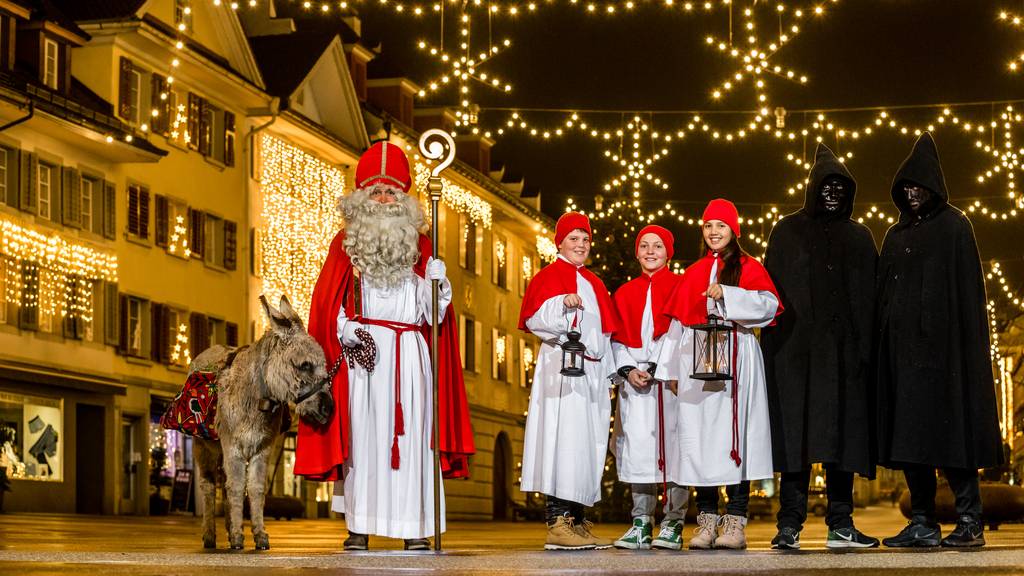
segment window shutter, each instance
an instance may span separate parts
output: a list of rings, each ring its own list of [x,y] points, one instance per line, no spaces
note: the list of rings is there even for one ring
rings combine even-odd
[[[121,324],[120,319],[120,300],[118,292],[118,284],[105,281],[103,286],[104,292],[103,303],[104,311],[104,343],[113,346],[119,346],[121,341],[119,336]]]
[[[38,307],[40,274],[37,266],[27,261],[22,261],[22,303],[19,309],[19,328],[27,330],[38,330]]]
[[[129,314],[128,297],[123,294],[118,294],[118,350],[122,354],[127,355],[128,351],[128,345],[129,333],[128,335]]]
[[[143,188],[139,193],[139,236],[145,239],[149,239],[149,224],[150,202],[150,196],[149,191]]]
[[[8,206],[15,208],[19,208],[19,197],[20,151],[16,149],[7,149],[6,184],[6,189],[7,197],[4,199]]]
[[[133,81],[133,63],[125,57],[120,57],[120,64],[119,87],[119,100],[118,113],[121,117],[126,119],[131,117],[132,106],[131,95],[131,85]]]
[[[171,123],[170,119],[171,109],[170,95],[168,92],[168,85],[164,76],[154,73],[151,77],[151,109],[157,110],[158,115],[151,118],[151,129],[152,133],[167,135]],[[162,99],[160,94],[166,94],[167,97]]]
[[[237,224],[232,221],[226,220],[223,222],[224,228],[224,251],[223,264],[225,269],[230,270],[236,270],[237,266]]]
[[[26,211],[34,211],[37,207],[37,181],[38,161],[37,154],[23,151],[21,155],[21,165],[20,205],[20,209]]]
[[[168,201],[166,197],[161,195],[155,195],[154,218],[154,233],[155,245],[163,247],[167,247],[168,243],[168,230],[169,226],[168,217]]]
[[[480,373],[481,366],[482,344],[482,324],[478,321],[473,321],[474,327],[474,372]]]
[[[102,232],[103,236],[109,239],[115,239],[116,235],[116,186],[111,182],[103,181],[102,220]]]
[[[190,345],[192,357],[194,358],[210,347],[209,318],[203,314],[193,312],[190,316]]]
[[[81,195],[79,171],[73,168],[64,167],[62,170],[62,212],[63,222],[65,225],[77,228],[81,227]]]
[[[139,221],[139,213],[140,191],[138,187],[134,186],[128,186],[128,233],[138,236],[140,228]]]
[[[205,215],[202,211],[194,210],[190,208],[189,212],[190,228],[189,232],[190,236],[190,247],[192,256],[202,259],[206,244],[205,237],[206,220]]]
[[[161,363],[163,355],[161,351],[161,346],[164,339],[161,328],[166,315],[165,313],[166,309],[163,305],[154,302],[150,304],[151,318],[151,337],[150,356],[153,361]]]
[[[227,347],[237,347],[239,343],[238,325],[231,322],[225,322],[225,336]]]

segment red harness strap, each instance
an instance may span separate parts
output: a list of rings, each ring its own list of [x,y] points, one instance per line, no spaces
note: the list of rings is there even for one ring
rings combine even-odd
[[[659,430],[658,434],[659,446],[658,468],[662,474],[663,494],[667,503],[669,500],[669,494],[667,488],[667,473],[665,443],[665,429],[664,406],[664,382],[658,380],[658,406]]]
[[[395,421],[391,460],[392,469],[399,469],[400,461],[400,454],[398,444],[398,436],[404,435],[404,416],[401,401],[401,354],[402,348],[401,341],[402,333],[419,331],[420,327],[417,325],[394,321],[362,318],[360,322],[389,329],[396,333],[395,377]]]

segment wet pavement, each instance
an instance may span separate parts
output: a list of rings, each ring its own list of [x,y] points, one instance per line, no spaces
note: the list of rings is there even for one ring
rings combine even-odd
[[[770,550],[769,541],[776,531],[772,521],[752,521],[746,530],[750,548],[746,551],[634,551],[546,552],[542,549],[544,530],[540,523],[452,522],[443,540],[444,552],[402,552],[400,541],[372,537],[370,552],[344,553],[339,548],[345,533],[343,520],[267,521],[272,550],[256,553],[248,533],[245,551],[229,551],[221,524],[217,550],[202,549],[199,520],[190,516],[126,517],[28,514],[0,515],[0,573],[37,576],[53,574],[153,575],[184,574],[216,575],[271,574],[416,574],[435,572],[455,574],[561,574],[575,572],[594,574],[679,573],[702,574],[822,574],[840,571],[845,575],[877,574],[880,570],[925,576],[940,574],[1024,574],[1024,525],[1017,524],[986,532],[988,547],[967,551],[940,549],[922,551],[882,549],[836,552],[824,549],[825,529],[821,518],[811,518],[802,535],[802,551],[784,552]],[[857,526],[864,532],[879,538],[897,533],[906,522],[895,508],[879,507],[856,511]],[[594,532],[613,539],[625,531],[626,525],[600,525]],[[688,540],[693,526],[687,526],[685,535]]]

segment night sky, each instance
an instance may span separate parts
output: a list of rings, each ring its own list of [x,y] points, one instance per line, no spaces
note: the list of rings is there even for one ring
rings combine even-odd
[[[716,103],[710,90],[736,69],[736,63],[703,42],[706,35],[728,36],[728,13],[718,0],[714,11],[669,9],[658,3],[641,2],[629,12],[588,14],[584,5],[539,0],[537,12],[496,16],[491,21],[494,42],[509,38],[514,45],[482,69],[512,83],[510,95],[472,84],[472,100],[481,105],[480,128],[496,129],[509,117],[504,108],[605,110],[609,113],[581,113],[596,128],[613,131],[634,111],[642,111],[655,130],[675,132],[691,116],[666,112],[681,110],[717,111],[712,121],[727,128],[748,124],[751,115],[720,112],[754,110],[755,95],[748,82]],[[809,76],[806,86],[769,76],[766,89],[770,107],[782,106],[791,111],[857,107],[896,106],[1024,99],[1024,73],[1010,73],[1006,64],[1024,50],[1024,28],[1014,28],[997,19],[1001,8],[1024,15],[1022,0],[844,0],[828,6],[825,16],[803,19],[801,33],[777,53],[775,61]],[[722,195],[739,203],[741,215],[752,216],[772,203],[787,213],[802,205],[803,191],[790,197],[785,190],[805,177],[806,171],[786,161],[786,153],[805,154],[804,141],[785,143],[763,133],[732,144],[695,134],[669,146],[669,154],[651,169],[672,186],[668,191],[645,189],[642,199],[647,207],[672,202],[679,210],[697,217],[708,199]],[[499,137],[492,156],[543,189],[543,211],[557,217],[569,196],[587,208],[594,193],[615,199],[600,187],[617,172],[603,151],[611,146],[577,132],[547,142],[515,132]],[[423,84],[443,70],[414,46],[422,39],[437,45],[441,20],[435,15],[417,18],[368,4],[360,9],[365,41],[380,44],[382,53],[371,69],[396,69]],[[973,147],[976,139],[959,129],[940,127],[935,134],[954,206],[980,197],[990,208],[1009,210],[1004,176],[979,185],[975,177],[994,162]],[[848,164],[858,182],[857,202],[893,212],[889,191],[893,174],[912,146],[915,136],[886,131],[855,143],[845,139],[837,148],[856,154]],[[1018,290],[1024,280],[1024,210],[1016,220],[994,223],[980,216],[973,218],[983,259],[999,259]],[[986,105],[954,109],[966,122],[988,121],[1004,107]],[[773,2],[761,1],[754,7],[763,36],[778,23]],[[532,126],[556,128],[566,119],[566,113],[522,112]],[[877,112],[829,113],[838,124],[860,128],[872,120]],[[478,9],[473,21],[473,47],[486,46],[487,17]],[[921,126],[934,118],[942,108],[892,113]],[[698,231],[676,225],[678,245],[696,251]],[[458,4],[446,6],[447,46],[454,44]],[[755,3],[735,0],[736,45],[744,46],[738,11]],[[454,104],[457,94],[450,88],[424,104]],[[803,113],[789,113],[786,130],[804,126]],[[870,225],[879,245],[888,225]],[[1015,128],[1016,149],[1024,145],[1024,130]],[[786,1],[791,9],[814,4]],[[814,141],[807,141],[806,154],[813,154]]]

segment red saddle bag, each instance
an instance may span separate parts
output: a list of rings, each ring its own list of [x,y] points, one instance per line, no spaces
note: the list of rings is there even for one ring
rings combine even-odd
[[[189,375],[181,392],[176,396],[160,419],[160,423],[163,428],[177,431],[209,440],[218,440],[215,424],[217,401],[217,393],[216,372],[195,371]]]

